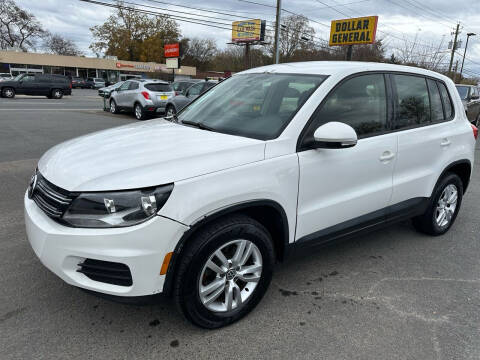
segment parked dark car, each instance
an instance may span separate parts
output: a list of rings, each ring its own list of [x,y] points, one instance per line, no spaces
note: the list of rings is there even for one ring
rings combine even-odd
[[[176,81],[172,83],[172,87],[176,94],[177,95],[184,94],[187,89],[191,86],[199,82],[200,82],[204,81],[200,79],[190,79],[186,80],[182,80]]]
[[[87,88],[87,84],[85,79],[80,77],[72,77],[72,88]]]
[[[186,106],[194,100],[199,96],[214,86],[219,82],[215,81],[203,81],[198,82],[191,86],[186,90],[184,94],[179,94],[169,100],[166,106],[165,110],[166,116],[171,116],[182,110]]]
[[[461,99],[465,109],[468,120],[474,125],[479,126],[480,124],[480,90],[477,86],[471,85],[464,85],[456,84],[456,87]]]
[[[0,96],[7,98],[13,98],[16,94],[31,95],[44,95],[50,98],[59,99],[66,95],[71,95],[72,83],[68,77],[62,75],[46,74],[20,74],[12,80],[0,82]]]

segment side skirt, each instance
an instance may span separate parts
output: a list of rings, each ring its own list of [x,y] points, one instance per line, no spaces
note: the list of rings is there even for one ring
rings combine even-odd
[[[360,234],[364,234],[395,223],[423,214],[426,210],[431,199],[420,197],[407,200],[397,204],[361,216],[321,230],[298,239],[295,243],[289,244],[286,250],[287,257],[290,258],[307,253],[317,248],[321,248],[338,242],[347,240]]]

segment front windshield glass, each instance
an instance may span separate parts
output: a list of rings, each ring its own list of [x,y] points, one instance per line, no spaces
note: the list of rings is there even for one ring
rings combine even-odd
[[[188,106],[178,116],[179,121],[192,125],[199,124],[214,131],[264,140],[272,139],[278,137],[304,103],[325,79],[327,76],[317,75],[289,74],[240,74],[221,82]]]
[[[463,99],[461,100],[467,99],[469,87],[465,86],[458,86],[456,87],[461,99]]]
[[[14,79],[14,81],[18,81],[23,77],[24,77],[25,74],[21,74],[17,75]]]

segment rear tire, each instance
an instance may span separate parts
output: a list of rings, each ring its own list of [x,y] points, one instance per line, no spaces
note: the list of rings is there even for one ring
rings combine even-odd
[[[52,89],[51,94],[51,98],[56,99],[61,99],[63,96],[63,91],[60,89]]]
[[[230,324],[240,319],[246,315],[259,303],[269,286],[272,276],[275,255],[271,235],[260,223],[244,215],[234,215],[219,220],[204,227],[191,239],[182,252],[178,261],[173,293],[176,304],[185,317],[194,324],[200,327],[211,329],[222,327]],[[212,270],[212,261],[217,265],[216,270]],[[220,252],[223,256],[223,260],[216,255]]]
[[[146,116],[145,112],[142,106],[138,103],[137,102],[134,106],[134,115],[136,119],[142,121],[140,120],[145,120]]]
[[[463,196],[463,184],[459,176],[453,173],[447,173],[438,182],[432,194],[429,206],[424,214],[412,219],[414,227],[419,231],[434,236],[443,235],[450,229],[454,222],[460,208]]]
[[[2,97],[7,98],[11,98],[11,99],[15,97],[15,90],[13,88],[7,87],[2,89]]]

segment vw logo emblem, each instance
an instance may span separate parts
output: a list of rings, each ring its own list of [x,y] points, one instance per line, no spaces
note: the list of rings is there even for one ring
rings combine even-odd
[[[232,269],[231,269],[227,271],[226,275],[226,279],[228,280],[232,280],[234,279],[236,275],[236,271]]]
[[[31,178],[29,185],[28,192],[28,197],[31,198],[33,197],[33,194],[37,184],[37,176],[35,173]]]

